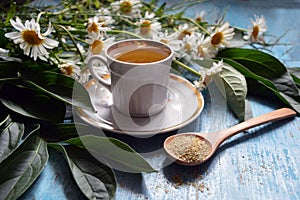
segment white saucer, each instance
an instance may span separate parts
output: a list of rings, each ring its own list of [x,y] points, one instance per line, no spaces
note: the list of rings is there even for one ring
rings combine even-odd
[[[197,118],[203,109],[204,101],[202,94],[187,80],[179,76],[171,74],[170,77],[169,84],[168,99],[167,104],[163,111],[153,116],[144,118],[136,118],[127,116],[122,114],[115,109],[112,102],[112,97],[110,92],[94,79],[88,82],[85,86],[91,98],[92,103],[98,113],[93,113],[79,108],[76,110],[79,117],[84,121],[91,125],[104,130],[116,133],[126,133],[132,135],[138,136],[163,133],[176,130],[187,125]]]

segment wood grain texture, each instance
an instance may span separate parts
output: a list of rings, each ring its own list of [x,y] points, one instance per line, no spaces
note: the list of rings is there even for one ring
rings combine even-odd
[[[243,199],[259,200],[264,199],[280,200],[285,199],[300,200],[300,117],[293,119],[288,119],[260,126],[238,135],[234,136],[222,144],[212,159],[202,165],[195,167],[185,167],[174,164],[165,165],[169,162],[161,148],[165,138],[173,133],[162,134],[151,138],[142,139],[113,135],[129,144],[137,151],[143,154],[146,158],[160,172],[148,174],[132,174],[115,171],[117,177],[118,185],[116,196],[116,200],[132,200],[149,199],[157,200],[206,199],[224,199],[228,200]],[[294,46],[277,46],[272,49],[275,55],[288,66],[300,66],[300,44],[299,40],[300,32],[300,4],[300,0],[286,1],[253,1],[232,0],[228,1],[210,1],[202,4],[198,7],[193,7],[186,13],[191,17],[205,9],[209,14],[206,19],[214,20],[227,9],[225,20],[236,26],[247,28],[250,24],[249,18],[255,14],[259,15],[263,14],[267,21],[269,33],[280,36],[290,30],[287,36],[282,39],[281,43],[290,43]],[[20,199],[61,199],[85,199],[75,185],[64,159],[57,153],[51,151],[51,157],[45,169],[34,184]],[[202,114],[189,128],[205,132],[217,131],[235,125],[237,121],[232,114],[220,99],[211,86],[208,91],[204,92],[206,104]],[[255,97],[248,97],[255,117],[276,109],[283,105],[272,100]]]

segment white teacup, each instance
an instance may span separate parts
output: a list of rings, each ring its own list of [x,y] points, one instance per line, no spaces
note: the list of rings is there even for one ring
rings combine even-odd
[[[155,41],[143,39],[131,39],[117,42],[108,47],[105,53],[105,57],[99,55],[95,55],[90,58],[88,64],[89,69],[94,78],[98,80],[101,84],[107,88],[112,92],[113,100],[113,104],[117,110],[124,114],[135,117],[146,117],[154,115],[162,111],[166,105],[168,88],[169,76],[173,55],[173,52],[170,47],[163,43]],[[105,79],[97,74],[94,68],[93,63],[96,61],[101,62],[109,69],[111,80]]]

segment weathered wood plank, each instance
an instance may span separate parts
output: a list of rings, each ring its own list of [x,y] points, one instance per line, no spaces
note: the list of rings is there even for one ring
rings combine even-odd
[[[246,133],[235,136],[222,145],[212,160],[198,167],[181,167],[176,164],[164,165],[168,162],[162,150],[151,154],[154,150],[161,150],[163,141],[170,133],[146,139],[139,139],[127,137],[118,137],[128,143],[139,152],[144,153],[146,157],[155,168],[160,169],[158,173],[144,174],[130,174],[116,171],[118,186],[116,199],[128,200],[145,199],[209,199],[300,199],[300,117],[253,128]],[[272,49],[275,55],[287,65],[300,66],[299,58],[300,52],[299,48],[300,22],[300,1],[253,1],[231,0],[229,1],[209,1],[198,7],[193,7],[187,14],[192,17],[197,11],[206,10],[210,14],[207,18],[214,21],[228,7],[225,19],[233,25],[247,28],[250,23],[249,18],[256,14],[265,16],[270,33],[279,36],[291,29],[287,37],[283,38],[282,43],[289,43],[294,44],[293,49],[288,46],[277,46]],[[37,181],[21,199],[85,199],[74,182],[62,157],[58,154],[51,152],[53,156],[51,157],[45,169]],[[222,102],[210,101],[210,93],[206,92],[206,103],[205,108],[199,119],[199,124],[195,124],[199,131],[213,131],[233,125],[238,122]],[[255,116],[266,113],[280,107],[280,104],[259,98],[250,97],[250,102]]]

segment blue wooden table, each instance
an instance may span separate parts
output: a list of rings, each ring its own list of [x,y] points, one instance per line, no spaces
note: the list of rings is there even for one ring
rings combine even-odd
[[[115,171],[118,184],[116,199],[120,200],[137,199],[240,199],[300,199],[300,117],[268,124],[255,128],[235,136],[224,143],[210,161],[197,167],[183,167],[173,163],[164,167],[165,158],[163,154],[154,154],[148,153],[161,148],[165,138],[174,133],[165,133],[148,138],[140,139],[128,136],[112,135],[130,144],[136,151],[144,153],[145,157],[154,168],[159,169],[157,173],[143,174],[134,174]],[[249,19],[254,14],[259,15],[263,14],[267,20],[268,32],[278,37],[288,32],[280,43],[291,44],[273,47],[272,50],[275,56],[288,66],[295,67],[300,67],[300,0],[279,1],[269,0],[264,1],[256,0],[227,0],[225,1],[210,1],[189,9],[187,13],[190,17],[203,10],[210,14],[206,17],[213,19],[227,11],[225,19],[229,21],[232,25],[246,28],[250,24]],[[85,199],[76,185],[75,185],[65,161],[59,153],[51,151],[51,156],[45,168],[35,183],[20,199]],[[205,107],[200,116],[190,127],[195,127],[199,131],[206,132],[219,130],[233,125],[238,122],[223,102],[217,102],[213,101],[214,96],[206,90],[203,94],[205,99]],[[251,96],[248,98],[254,117],[269,112],[282,106],[279,102],[269,101],[263,98]]]

